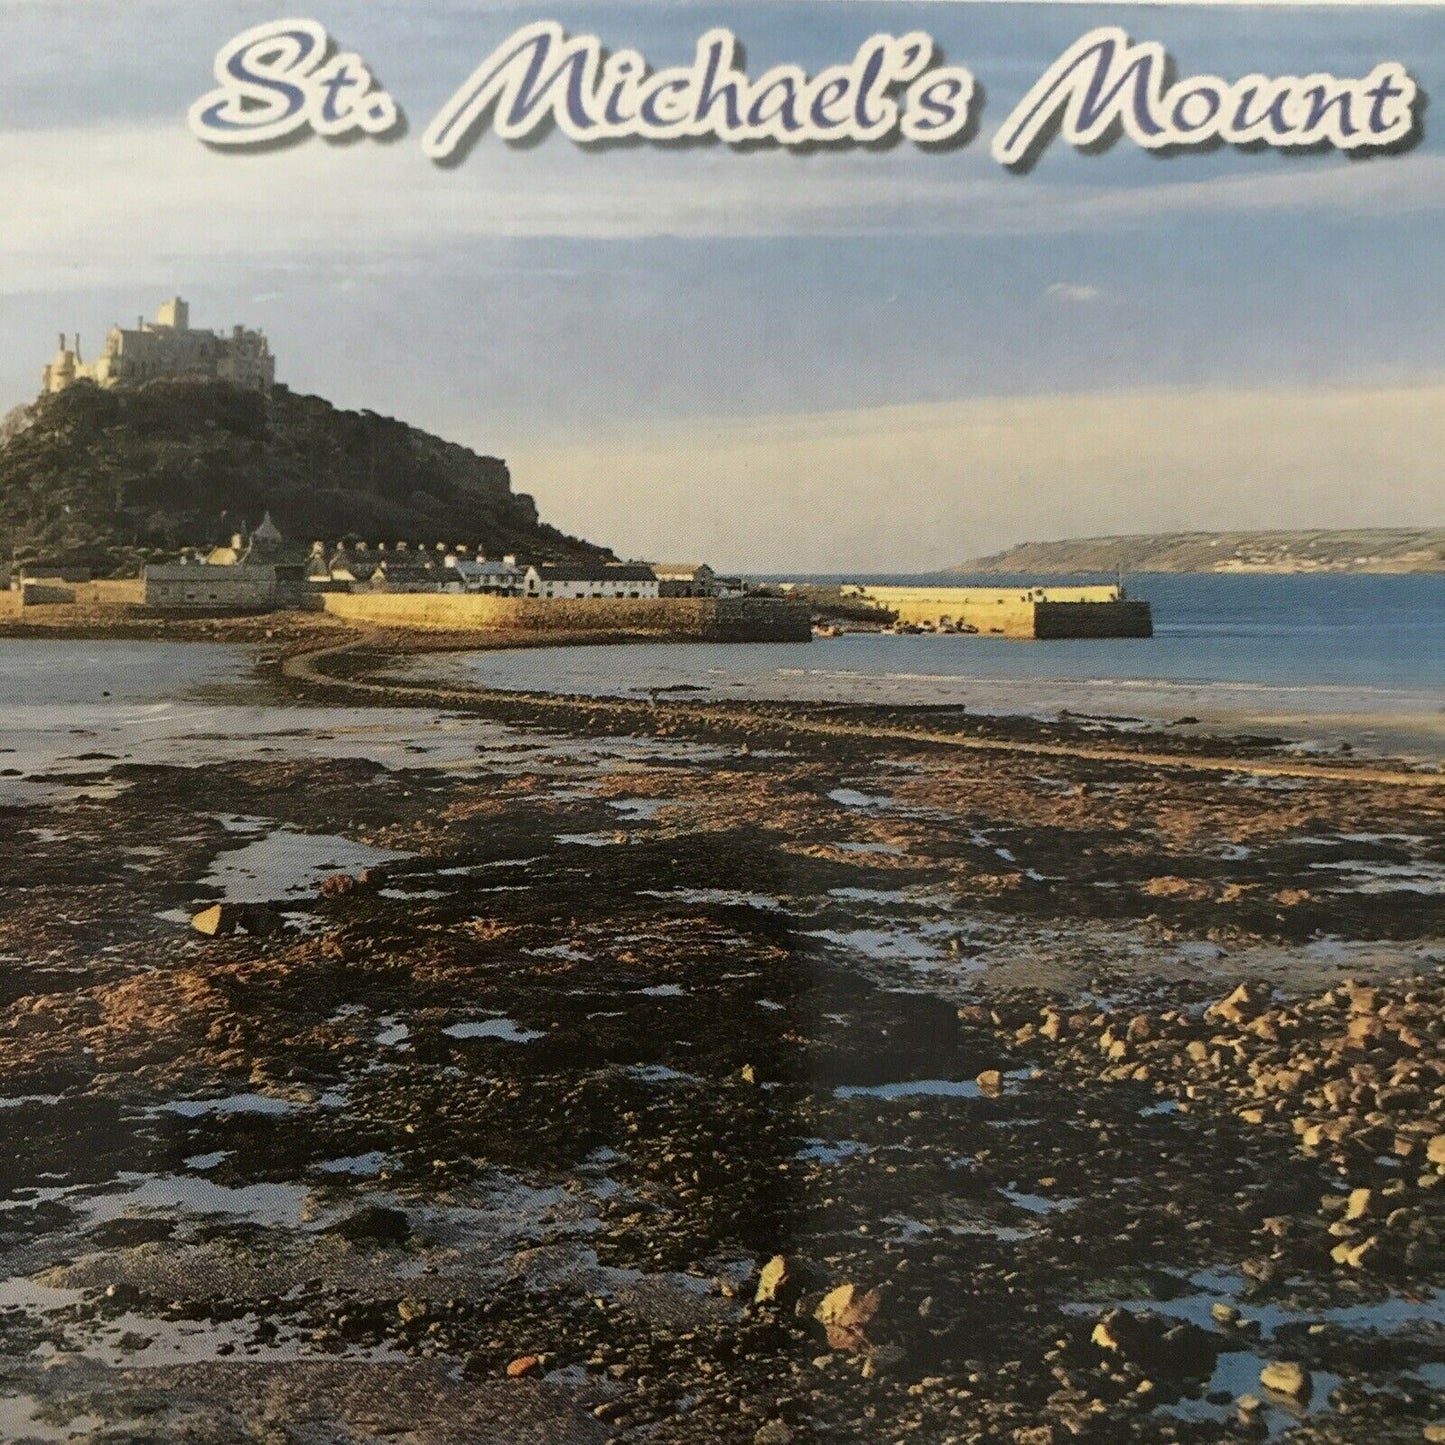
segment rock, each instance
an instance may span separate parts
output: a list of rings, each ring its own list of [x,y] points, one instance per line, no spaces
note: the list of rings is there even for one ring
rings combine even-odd
[[[368,1205],[355,1211],[328,1227],[324,1232],[355,1242],[401,1243],[410,1236],[410,1228],[407,1216],[403,1211],[382,1206]]]
[[[815,1317],[824,1327],[829,1347],[835,1350],[859,1350],[866,1344],[864,1331],[876,1314],[880,1304],[880,1295],[877,1289],[861,1292],[853,1283],[846,1283],[838,1286],[825,1295],[815,1311]]]
[[[1001,1071],[997,1069],[987,1069],[978,1074],[975,1081],[981,1090],[986,1094],[995,1096],[1002,1093],[1003,1087],[1003,1077]]]
[[[1372,1236],[1358,1243],[1341,1242],[1331,1250],[1331,1258],[1337,1263],[1356,1269],[1363,1268],[1380,1249],[1378,1237]]]
[[[1135,1314],[1123,1309],[1109,1311],[1096,1323],[1091,1335],[1092,1343],[1104,1352],[1117,1355],[1157,1376],[1199,1378],[1212,1372],[1221,1344],[1219,1337],[1188,1322],[1178,1322],[1147,1311]]]
[[[171,1219],[139,1217],[120,1217],[100,1224],[87,1235],[88,1242],[101,1249],[124,1249],[167,1240],[174,1232],[177,1224]]]
[[[893,1344],[869,1348],[861,1372],[864,1378],[873,1378],[881,1374],[895,1370],[906,1360],[906,1352],[900,1347]]]
[[[1430,1139],[1426,1149],[1426,1157],[1429,1163],[1440,1167],[1445,1168],[1445,1134],[1439,1134]]]
[[[784,1421],[775,1419],[763,1425],[754,1434],[754,1445],[791,1445],[795,1437],[794,1431]]]
[[[795,1303],[802,1288],[802,1283],[783,1255],[775,1255],[762,1268],[754,1298],[756,1303],[763,1304],[774,1303],[786,1308]]]
[[[1260,1382],[1266,1389],[1298,1401],[1307,1401],[1312,1391],[1312,1380],[1308,1371],[1299,1363],[1292,1361],[1272,1361],[1265,1365],[1260,1375]]]
[[[1441,1445],[1445,1440],[1445,1422],[1435,1422],[1424,1426],[1423,1433],[1423,1439],[1427,1442],[1432,1442],[1432,1445]]]
[[[1231,994],[1205,1011],[1205,1017],[1207,1021],[1241,1024],[1253,1018],[1263,1011],[1269,1000],[1269,990],[1265,985],[1246,982],[1239,984]]]
[[[510,1378],[521,1378],[541,1374],[543,1369],[543,1363],[540,1356],[533,1354],[528,1354],[512,1359],[506,1367],[506,1375]]]
[[[1373,1195],[1373,1190],[1363,1187],[1354,1189],[1348,1197],[1344,1218],[1348,1221],[1354,1221],[1365,1217],[1370,1211]]]
[[[348,874],[338,873],[327,877],[321,881],[319,891],[321,896],[326,897],[345,895],[355,890],[358,885],[357,879]]]
[[[750,1085],[755,1085],[757,1082],[757,1074],[754,1066],[750,1063],[744,1065],[740,1071],[740,1077],[743,1082]]]
[[[266,903],[220,903],[202,910],[191,917],[191,927],[196,931],[208,936],[228,935],[240,931],[257,936],[268,936],[285,931],[285,919]]]

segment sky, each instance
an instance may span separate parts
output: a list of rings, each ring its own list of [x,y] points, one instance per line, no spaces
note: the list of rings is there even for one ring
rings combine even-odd
[[[329,0],[312,7],[216,0],[0,0],[0,409],[31,399],[62,329],[96,355],[107,331],[180,292],[199,326],[265,328],[289,386],[404,419],[507,461],[546,519],[633,556],[697,559],[757,573],[930,570],[1030,539],[1184,527],[1445,525],[1437,458],[1444,454],[1445,154],[1427,109],[1422,142],[1406,153],[1367,159],[1226,149],[1159,157],[1125,143],[1085,156],[1055,142],[1028,175],[1009,173],[989,157],[989,135],[1053,59],[1094,24],[1165,43],[1180,72],[1362,75],[1381,60],[1401,60],[1426,93],[1445,93],[1445,11],[1405,7],[1165,7],[837,0],[567,4],[543,10],[465,0]],[[456,167],[437,167],[419,148],[425,124],[486,54],[517,27],[543,17],[675,65],[714,24],[738,34],[752,75],[786,60],[810,71],[848,59],[869,34],[925,29],[983,88],[980,133],[965,146],[932,153],[910,145],[798,155],[767,148],[624,146],[585,151],[559,134],[514,148],[487,134]],[[214,52],[238,30],[294,12],[312,15],[368,62],[408,118],[400,139],[305,143],[256,155],[209,150],[186,130],[185,111],[210,86]]]

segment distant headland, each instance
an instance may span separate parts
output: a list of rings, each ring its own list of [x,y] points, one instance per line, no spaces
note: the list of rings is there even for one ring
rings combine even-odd
[[[996,554],[967,561],[947,570],[953,573],[1051,575],[1099,573],[1308,574],[1388,574],[1445,572],[1445,528],[1414,529],[1262,530],[1142,534],[1021,543]]]

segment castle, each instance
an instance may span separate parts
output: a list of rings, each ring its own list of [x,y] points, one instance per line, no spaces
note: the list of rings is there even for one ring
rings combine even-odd
[[[111,328],[101,357],[90,364],[81,360],[79,335],[71,348],[60,335],[58,354],[43,370],[42,394],[61,392],[78,381],[88,380],[102,387],[138,384],[155,379],[218,379],[260,391],[270,390],[275,378],[275,361],[264,333],[235,326],[229,336],[189,327],[189,304],[177,296],[161,304],[153,323],[138,317],[136,329]]]

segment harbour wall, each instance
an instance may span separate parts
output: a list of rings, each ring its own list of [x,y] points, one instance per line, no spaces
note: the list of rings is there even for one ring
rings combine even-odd
[[[980,634],[1024,639],[1053,638],[1151,637],[1152,617],[1148,602],[1124,598],[1116,585],[1026,589],[867,587],[862,596],[895,614],[901,624],[934,626],[951,625],[974,629]]]
[[[378,626],[450,632],[612,633],[712,641],[798,642],[811,640],[810,612],[802,602],[765,598],[548,599],[442,594],[361,594],[335,593],[324,595],[324,611],[347,621]]]
[[[71,583],[53,582],[44,580],[27,583],[21,587],[0,591],[0,616],[20,616],[26,607],[64,605],[81,608],[96,608],[143,605],[145,600],[144,582],[140,579],[124,579]]]
[[[1105,603],[1047,601],[1035,604],[1033,636],[1038,639],[1083,638],[1150,638],[1153,634],[1151,607],[1147,600],[1121,599]]]

